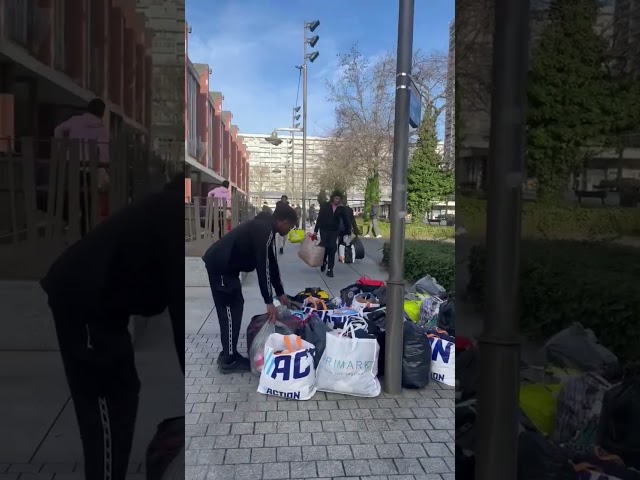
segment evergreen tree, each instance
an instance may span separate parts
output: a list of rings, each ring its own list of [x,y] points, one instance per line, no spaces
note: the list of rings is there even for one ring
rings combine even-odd
[[[427,106],[418,135],[418,140],[408,168],[408,189],[407,201],[409,212],[412,216],[414,222],[419,223],[423,221],[425,214],[435,202],[444,200],[447,196],[454,193],[454,176],[453,171],[444,168],[442,156],[437,152],[438,144],[436,125],[436,116],[432,107]]]
[[[379,205],[380,199],[380,177],[378,172],[375,172],[374,174],[367,178],[365,189],[364,198],[364,210],[363,217],[365,221],[370,220],[371,207]]]
[[[547,21],[534,54],[528,94],[528,128],[527,143],[528,173],[538,181],[538,201],[557,201],[562,199],[568,188],[569,178],[572,172],[581,170],[589,154],[588,147],[602,143],[608,134],[608,120],[614,115],[612,97],[612,83],[608,81],[604,65],[606,44],[596,31],[595,26],[599,7],[597,0],[552,0]]]

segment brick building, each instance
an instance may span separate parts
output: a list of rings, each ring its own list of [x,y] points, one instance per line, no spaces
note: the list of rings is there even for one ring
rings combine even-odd
[[[106,101],[109,115],[105,120],[113,140],[123,132],[143,141],[148,137],[151,116],[150,83],[152,68],[150,32],[146,29],[144,16],[136,11],[135,0],[41,0],[35,1],[5,0],[0,3],[0,82],[0,100],[1,110],[0,137],[31,137],[43,139],[50,138],[56,125],[85,108],[88,100],[98,96]]]
[[[239,133],[239,128],[232,123],[232,112],[222,110],[224,98],[223,93],[210,90],[213,73],[212,67],[205,64],[194,64],[187,56],[186,69],[185,110],[185,142],[187,174],[187,187],[193,196],[206,196],[207,192],[226,179],[230,182],[232,191],[247,199],[249,171],[249,154]],[[187,26],[186,33],[188,37],[189,27]],[[188,38],[186,44],[188,49]]]

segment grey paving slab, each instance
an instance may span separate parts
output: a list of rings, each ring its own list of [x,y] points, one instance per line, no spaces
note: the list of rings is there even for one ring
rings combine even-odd
[[[389,480],[443,480],[443,474],[453,474],[451,443],[454,435],[453,390],[434,383],[421,390],[405,390],[398,397],[382,393],[378,398],[369,399],[319,392],[308,402],[293,402],[256,393],[258,378],[250,374],[220,375],[214,360],[221,349],[217,314],[195,305],[187,310],[193,317],[193,325],[202,324],[198,332],[186,335],[186,421],[191,428],[187,429],[187,460],[186,479],[211,478],[297,479],[306,478]],[[340,289],[364,275],[385,280],[387,275],[379,266],[381,251],[354,265],[337,265],[334,279],[328,278],[317,269],[311,269],[297,258],[297,246],[287,245],[284,255],[278,257],[285,290],[293,294],[307,286],[320,286],[336,296]],[[244,281],[245,310],[239,349],[246,349],[246,327],[253,315],[264,313],[264,306],[259,293],[256,276],[252,272]],[[379,240],[365,239],[367,252],[382,247]],[[188,286],[186,290],[195,303],[205,295]]]

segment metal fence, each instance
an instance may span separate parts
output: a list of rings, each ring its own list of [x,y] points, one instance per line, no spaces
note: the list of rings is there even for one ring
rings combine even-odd
[[[19,138],[21,139],[0,139],[0,226],[0,277],[29,279],[40,278],[63,250],[81,237],[82,232],[91,230],[109,214],[129,204],[132,200],[149,192],[160,179],[159,174],[154,181],[150,173],[159,168],[162,160],[154,157],[144,145],[124,139],[106,144],[89,143],[76,140]],[[99,187],[97,179],[105,173],[108,177],[108,184],[103,188]],[[108,156],[100,155],[101,151],[108,151]]]
[[[230,231],[244,221],[250,220],[256,215],[250,207],[247,198],[241,195],[232,195],[231,207],[227,207],[223,200],[210,197],[193,197],[185,199],[185,256],[202,256],[213,242],[221,238]]]

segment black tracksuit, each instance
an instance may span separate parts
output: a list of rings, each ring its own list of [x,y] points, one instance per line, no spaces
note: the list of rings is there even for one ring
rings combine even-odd
[[[128,328],[130,315],[154,316],[169,308],[178,358],[184,373],[184,262],[182,254],[184,246],[181,229],[170,229],[166,225],[181,225],[184,217],[183,183],[181,179],[162,192],[156,193],[116,213],[66,250],[51,267],[41,284],[48,297],[56,328],[60,350],[74,405],[84,450],[85,480],[124,480],[127,472],[137,413],[140,382],[136,371],[134,351]]]
[[[277,296],[284,295],[275,249],[276,232],[273,217],[263,211],[255,219],[241,224],[212,245],[203,257],[208,273],[213,298],[220,325],[223,354],[229,357],[237,354],[237,344],[242,321],[244,301],[242,293],[240,276],[241,272],[257,271],[260,291],[266,305],[273,303],[274,289]]]
[[[318,217],[314,230],[316,233],[320,231],[320,239],[325,248],[325,257],[324,262],[328,270],[333,270],[335,259],[338,247],[338,240],[340,235],[351,235],[351,221],[345,206],[339,205],[334,212],[331,202],[326,202],[320,206]]]

